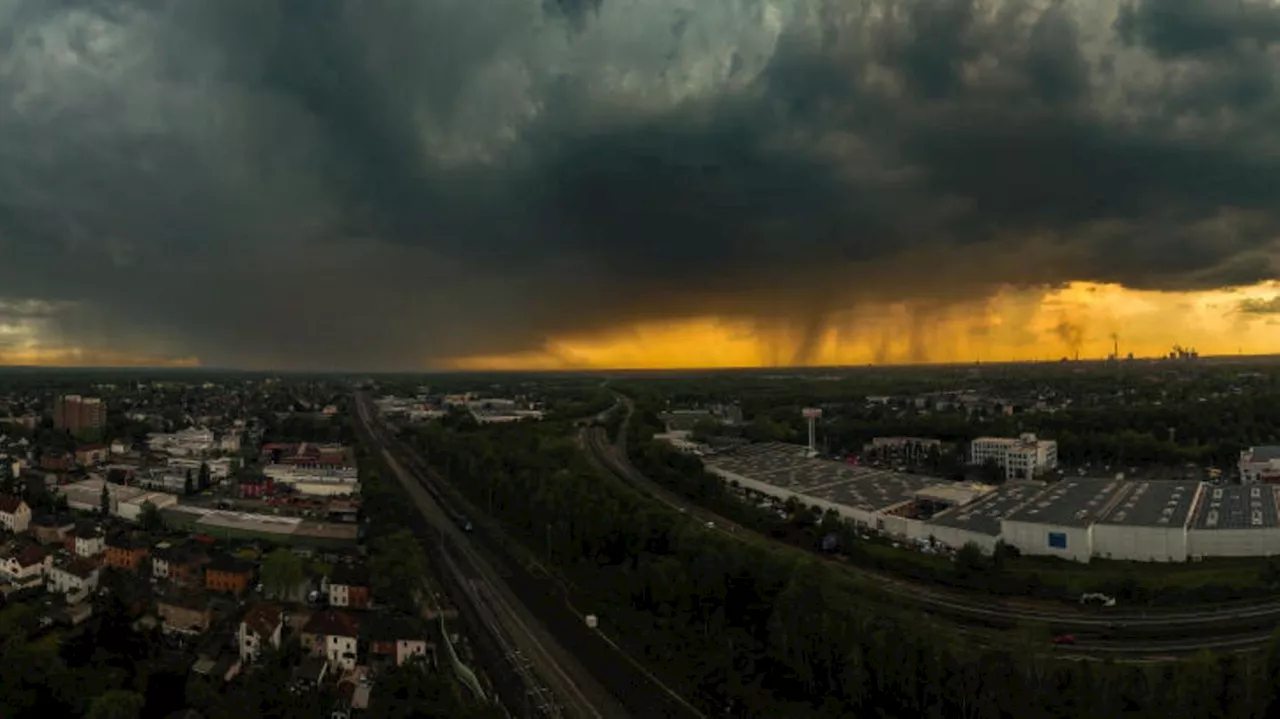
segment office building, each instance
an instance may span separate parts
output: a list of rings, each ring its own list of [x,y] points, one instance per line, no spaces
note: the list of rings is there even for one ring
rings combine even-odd
[[[1028,433],[1016,438],[1002,438],[984,437],[975,439],[971,444],[970,459],[971,463],[980,465],[993,461],[1004,470],[1007,479],[1030,479],[1057,467],[1057,445],[1055,441],[1038,439],[1036,435]]]

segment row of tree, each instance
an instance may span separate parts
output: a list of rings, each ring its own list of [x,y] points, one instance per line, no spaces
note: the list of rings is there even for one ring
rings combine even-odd
[[[744,717],[991,717],[1144,716],[1263,716],[1280,708],[1275,699],[1280,654],[1239,657],[1209,657],[1160,668],[1052,661],[1047,655],[1049,636],[1039,636],[1020,645],[990,649],[968,643],[947,626],[881,601],[879,594],[832,565],[791,550],[729,540],[650,500],[616,479],[594,472],[571,438],[570,427],[553,423],[483,427],[463,422],[429,425],[408,435],[422,454],[478,506],[489,508],[508,528],[564,572],[578,591],[577,601],[599,608],[602,625],[706,711]]]

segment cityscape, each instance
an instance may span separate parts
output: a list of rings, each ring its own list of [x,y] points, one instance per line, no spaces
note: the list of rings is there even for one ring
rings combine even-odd
[[[0,0],[0,719],[1272,719],[1280,716],[1280,40],[1280,0],[181,0]]]

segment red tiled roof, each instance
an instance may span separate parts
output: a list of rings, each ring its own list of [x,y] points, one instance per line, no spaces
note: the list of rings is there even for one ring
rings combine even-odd
[[[67,572],[82,579],[89,577],[97,568],[97,564],[93,561],[87,558],[77,557],[65,565],[62,569]]]
[[[26,547],[19,552],[15,558],[20,567],[27,567],[42,563],[48,554],[44,548],[36,545],[32,545]]]
[[[22,498],[14,495],[0,495],[0,512],[7,514],[12,514],[18,511],[23,502]]]
[[[282,613],[279,607],[270,604],[262,603],[253,606],[246,613],[242,621],[251,631],[260,636],[270,636],[281,622]]]
[[[358,622],[352,615],[342,612],[331,610],[324,610],[314,613],[303,627],[303,632],[310,634],[315,634],[352,637],[358,637]]]

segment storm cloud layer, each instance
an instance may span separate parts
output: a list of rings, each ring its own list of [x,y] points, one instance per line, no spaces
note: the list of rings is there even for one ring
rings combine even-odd
[[[832,313],[870,301],[946,303],[983,297],[1002,286],[1033,287],[1086,279],[1148,289],[1198,289],[1246,284],[1273,277],[1272,253],[1280,222],[1280,5],[1256,0],[897,0],[0,0],[0,327],[17,313],[58,342],[159,355],[198,356],[209,365],[410,369],[455,356],[534,350],[548,338],[647,320],[716,315],[796,328],[795,358],[802,361]]]

